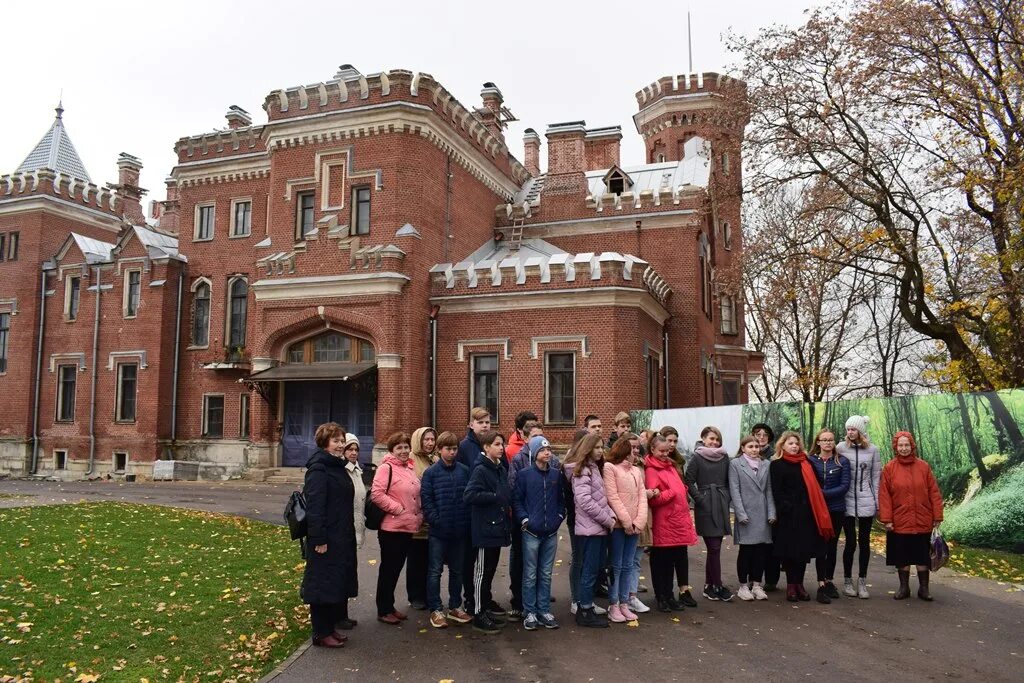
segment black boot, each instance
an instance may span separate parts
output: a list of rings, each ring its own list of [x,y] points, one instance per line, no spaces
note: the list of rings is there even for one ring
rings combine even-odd
[[[929,591],[930,572],[927,570],[924,571],[918,570],[917,574],[919,582],[919,589],[917,594],[920,599],[927,601],[934,601]],[[908,573],[908,582],[909,584],[909,570]]]
[[[817,590],[816,595],[816,599],[818,603],[825,604],[831,604],[831,599],[825,585],[820,585]]]
[[[669,613],[673,611],[671,606],[669,604],[668,600],[662,599],[657,599],[657,607],[658,611],[665,613]]]
[[[909,569],[906,570],[902,569],[898,569],[899,587],[894,596],[894,599],[901,600],[908,598],[910,594],[909,583],[909,578],[910,574]]]
[[[594,610],[593,606],[587,608],[579,607],[576,616],[576,622],[578,626],[589,628],[609,628],[609,622],[605,615],[597,615]]]

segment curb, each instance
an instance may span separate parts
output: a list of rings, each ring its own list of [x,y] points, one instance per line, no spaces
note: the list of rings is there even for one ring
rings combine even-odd
[[[311,640],[308,640],[299,646],[300,647],[270,672],[260,679],[258,683],[269,683],[285,672],[290,665],[307,651],[312,645]]]

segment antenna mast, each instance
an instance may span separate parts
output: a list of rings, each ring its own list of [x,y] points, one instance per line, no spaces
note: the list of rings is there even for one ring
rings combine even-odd
[[[690,12],[688,9],[687,16],[687,34],[688,56],[689,65],[688,69],[688,73],[693,73],[692,44],[691,21],[690,16]]]

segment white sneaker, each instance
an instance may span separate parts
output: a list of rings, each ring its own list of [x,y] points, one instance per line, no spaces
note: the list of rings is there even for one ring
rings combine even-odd
[[[631,610],[637,613],[645,613],[650,611],[650,607],[646,605],[636,596],[631,596],[628,604]]]
[[[593,607],[594,613],[598,615],[603,615],[607,614],[607,609],[603,608],[595,603]]]
[[[749,587],[745,584],[741,584],[737,591],[736,595],[740,600],[745,601],[753,601],[755,598]]]
[[[577,615],[578,605],[576,602],[572,602],[570,608],[570,613],[573,615]]]
[[[855,586],[852,578],[844,578],[844,587],[843,592],[846,596],[851,597],[857,597],[858,592]]]
[[[858,584],[857,597],[861,599],[867,599],[870,597],[869,593],[867,589],[866,578],[860,578]]]
[[[751,590],[753,597],[757,600],[766,600],[769,598],[760,583],[754,583]]]

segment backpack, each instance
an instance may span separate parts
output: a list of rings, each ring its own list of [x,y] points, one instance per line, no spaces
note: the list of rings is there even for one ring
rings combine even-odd
[[[374,503],[369,495],[366,499],[364,511],[365,521],[365,528],[372,530],[379,530],[382,522],[386,516],[386,512]],[[388,464],[389,473],[388,476],[388,481],[385,493],[389,493],[393,472],[393,468]]]

